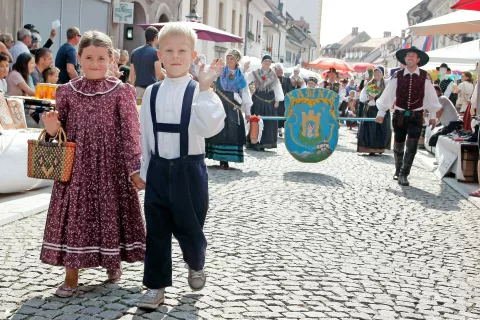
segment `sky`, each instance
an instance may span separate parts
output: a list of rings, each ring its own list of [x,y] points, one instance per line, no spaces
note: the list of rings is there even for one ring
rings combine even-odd
[[[339,41],[352,32],[352,27],[359,27],[359,32],[364,31],[373,38],[383,37],[383,31],[391,31],[393,36],[401,36],[401,30],[408,26],[406,13],[422,0],[323,0],[323,7],[321,37],[321,45],[323,46]],[[298,4],[305,0],[296,0]],[[308,7],[304,9],[308,12]],[[312,29],[312,33],[315,33]]]

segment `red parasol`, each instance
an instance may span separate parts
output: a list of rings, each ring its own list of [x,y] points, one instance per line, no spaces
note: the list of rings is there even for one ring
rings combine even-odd
[[[353,71],[346,63],[345,61],[333,58],[323,58],[321,57],[311,62],[308,67],[310,68],[317,69],[323,69],[327,70],[331,68],[335,68],[338,71]]]
[[[362,62],[363,63],[357,63],[353,68],[354,71],[359,73],[363,73],[367,71],[367,69],[375,69],[375,65],[374,65],[370,63],[366,63]]]
[[[455,5],[451,7],[451,9],[470,10],[476,11],[480,11],[480,0],[459,0]]]
[[[348,78],[352,77],[351,73],[346,71],[338,71],[338,74],[339,78]],[[325,70],[322,74],[323,77],[326,78],[328,77],[329,70]]]
[[[183,21],[179,23],[181,23],[186,25],[194,29],[197,34],[198,39],[216,42],[223,42],[242,43],[244,39],[235,35],[199,22],[187,21]],[[141,24],[139,26],[145,29],[150,26],[153,26],[160,30],[164,26],[169,22],[165,23]]]

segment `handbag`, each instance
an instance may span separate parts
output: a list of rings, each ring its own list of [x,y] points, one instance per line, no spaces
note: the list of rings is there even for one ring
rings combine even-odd
[[[63,182],[67,182],[70,180],[73,166],[76,143],[72,142],[67,142],[65,131],[60,127],[58,134],[58,141],[54,142],[46,141],[46,130],[43,130],[37,140],[28,140],[28,166],[27,175],[32,178],[53,180]]]

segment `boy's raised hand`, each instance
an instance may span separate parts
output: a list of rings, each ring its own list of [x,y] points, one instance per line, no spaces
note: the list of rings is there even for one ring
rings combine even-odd
[[[205,65],[203,64],[201,65],[200,70],[198,75],[198,79],[200,88],[200,91],[204,91],[209,90],[211,85],[221,74],[225,66],[225,62],[221,59],[215,59],[211,64],[209,69],[205,72]]]

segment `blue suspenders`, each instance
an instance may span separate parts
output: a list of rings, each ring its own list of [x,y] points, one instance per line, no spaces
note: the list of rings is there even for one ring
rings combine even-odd
[[[190,120],[193,98],[196,87],[196,82],[190,80],[185,91],[182,106],[181,119],[180,124],[162,123],[156,123],[156,99],[159,88],[162,82],[158,82],[153,85],[150,98],[150,107],[152,120],[155,145],[155,155],[159,157],[158,144],[158,132],[171,133],[180,133],[180,157],[188,156],[188,146],[189,140],[188,131]]]

